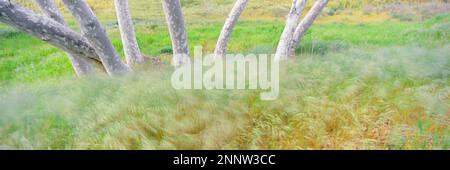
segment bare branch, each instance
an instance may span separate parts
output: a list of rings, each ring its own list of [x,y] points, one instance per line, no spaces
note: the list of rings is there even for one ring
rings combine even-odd
[[[67,26],[67,24],[64,19],[64,18],[60,13],[53,0],[36,0],[36,4],[40,7],[42,12],[48,17],[66,26]],[[79,77],[80,76],[87,75],[93,73],[96,69],[89,63],[81,57],[76,54],[73,54],[67,53],[69,59],[72,64],[72,66]]]
[[[127,63],[129,67],[133,67],[134,65],[143,63],[144,59],[140,51],[139,46],[137,42],[133,25],[131,14],[129,8],[128,0],[115,0],[115,5],[119,26],[120,31],[126,59]]]
[[[98,64],[100,61],[99,57],[91,46],[83,36],[79,34],[59,23],[49,18],[40,16],[31,11],[20,6],[7,0],[0,0],[0,21],[9,25],[21,31],[25,32],[67,52],[72,54],[76,54],[84,59],[88,62]]]
[[[223,57],[226,53],[228,45],[229,39],[238,20],[241,14],[244,10],[245,9],[248,2],[248,0],[237,0],[233,8],[227,18],[223,27],[216,46],[215,51],[214,53],[216,57]]]
[[[287,59],[288,55],[288,50],[289,44],[291,41],[296,27],[300,21],[300,18],[307,2],[307,0],[293,0],[292,8],[286,18],[286,24],[284,30],[282,34],[275,54],[275,58],[276,60],[280,60]]]
[[[306,32],[311,26],[322,11],[329,1],[330,0],[316,0],[316,1],[311,9],[295,30],[293,37],[289,45],[289,51],[288,55],[291,56],[295,55],[295,51]]]
[[[92,10],[88,5],[85,0],[63,0],[64,3],[68,8],[77,21],[81,29],[82,34],[86,37],[95,50],[99,56],[105,68],[109,75],[120,75],[129,72],[129,68],[121,61],[113,45],[107,35],[106,32],[99,22]]]
[[[190,64],[189,52],[188,43],[188,38],[183,14],[182,12],[180,0],[162,0],[163,7],[167,22],[172,42],[173,50],[173,66],[179,66],[185,64]]]

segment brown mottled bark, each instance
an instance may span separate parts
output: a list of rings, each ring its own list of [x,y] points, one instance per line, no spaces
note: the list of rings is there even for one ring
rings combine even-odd
[[[214,53],[216,57],[223,57],[226,53],[228,45],[229,39],[238,20],[240,16],[246,7],[248,0],[237,0],[233,8],[227,18],[223,27],[217,43],[216,46],[215,51]]]
[[[163,7],[171,38],[172,42],[173,54],[173,60],[172,64],[177,67],[186,64],[190,64],[189,52],[188,43],[188,38],[183,14],[182,12],[180,0],[162,0]]]
[[[35,13],[7,0],[0,0],[0,21],[13,27],[19,30],[29,34],[65,51],[71,54],[74,54],[84,59],[88,62],[92,64],[96,64],[100,63],[100,59],[95,51],[83,36],[77,33],[65,26],[51,19],[35,14]]]
[[[297,27],[295,31],[292,39],[289,45],[288,50],[288,55],[291,56],[295,55],[295,51],[306,32],[311,26],[320,14],[325,7],[329,1],[330,0],[316,0],[316,1],[311,9],[305,17]]]
[[[113,45],[107,35],[106,32],[99,22],[92,10],[88,5],[85,0],[63,0],[63,2],[67,7],[77,21],[81,29],[82,34],[87,38],[90,44],[92,44],[96,52],[99,56],[108,74],[112,76],[115,75],[120,75],[129,72],[129,68],[121,61]]]
[[[140,64],[144,62],[144,58],[141,53],[136,38],[133,24],[131,14],[129,9],[128,0],[115,0],[115,5],[118,22],[122,40],[126,60],[129,67],[133,67],[138,64]]]
[[[53,0],[35,0],[36,3],[40,8],[44,15],[54,20],[55,21],[67,26],[67,24],[64,19],[64,18],[60,13]],[[69,59],[72,65],[72,66],[79,77],[80,76],[87,75],[93,73],[96,69],[89,63],[84,59],[76,54],[67,53]]]
[[[278,60],[283,60],[288,58],[288,51],[289,43],[291,42],[296,27],[300,21],[302,13],[307,2],[307,0],[293,0],[293,3],[290,11],[286,18],[286,22],[285,27],[280,39],[275,55],[275,59]]]

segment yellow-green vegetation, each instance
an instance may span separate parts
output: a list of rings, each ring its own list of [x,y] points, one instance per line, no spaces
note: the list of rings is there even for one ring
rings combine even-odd
[[[171,88],[170,81],[171,68],[161,68],[126,77],[113,79],[105,77],[96,77],[80,80],[72,78],[58,78],[2,89],[0,100],[1,115],[0,122],[0,146],[4,148],[27,149],[449,149],[449,111],[450,92],[449,81],[450,51],[448,45],[440,48],[429,49],[413,47],[383,48],[371,50],[351,49],[323,56],[317,55],[303,55],[293,63],[282,65],[281,91],[280,98],[275,101],[260,101],[258,91],[206,91],[196,90],[178,91]]]
[[[261,101],[259,97],[260,91],[232,91],[174,90],[170,84],[170,77],[173,70],[169,65],[154,66],[132,75],[118,78],[111,78],[101,75],[81,79],[76,77],[64,52],[5,25],[0,25],[0,149],[450,149],[450,15],[443,13],[427,17],[414,17],[408,19],[388,11],[365,9],[370,5],[374,6],[391,5],[395,0],[378,0],[370,1],[348,0],[336,1],[332,0],[328,8],[308,33],[297,50],[298,57],[282,64],[280,85],[281,89],[280,98],[275,101]],[[283,29],[284,16],[290,5],[290,0],[253,0],[235,29],[230,44],[230,53],[272,53]],[[187,17],[190,46],[202,45],[207,53],[212,51],[226,15],[232,4],[233,0],[182,0]],[[144,55],[169,59],[171,50],[170,39],[158,0],[130,0],[136,26],[137,38]],[[89,0],[108,32],[119,53],[124,55],[111,1]],[[63,10],[72,27],[76,28],[73,19]],[[31,1],[21,1],[28,7],[33,8]],[[400,4],[420,3],[415,1],[404,1]]]
[[[449,23],[450,19],[449,15],[440,15],[422,22],[408,22],[388,21],[368,23],[320,23],[313,26],[306,35],[298,51],[300,53],[324,53],[328,50],[343,49],[353,46],[358,46],[365,48],[412,45],[417,46],[436,47],[448,44],[450,37]],[[48,78],[74,74],[64,52],[16,30],[5,26],[0,26],[0,57],[0,84],[6,84],[11,82],[28,82]],[[242,21],[237,25],[230,42],[229,51],[235,53],[272,53],[283,29],[283,21]],[[149,56],[162,57],[171,52],[171,41],[165,25],[137,21],[137,39],[143,53]],[[190,48],[196,45],[202,45],[206,52],[212,52],[223,24],[214,22],[206,24],[193,24],[188,27]],[[123,55],[122,44],[117,26],[106,24],[110,36],[119,53]]]
[[[404,14],[423,14],[438,10],[437,12],[448,11],[448,0],[331,0],[325,9],[322,18],[318,20],[328,20],[341,21],[342,18],[357,22],[365,22],[375,20],[380,20],[387,19],[386,14],[407,12]],[[224,21],[235,0],[181,0],[183,7],[183,11],[187,17],[187,22],[194,23],[209,21]],[[283,20],[291,5],[292,0],[250,0],[248,7],[241,17],[241,20]],[[138,20],[142,20],[164,22],[164,17],[160,0],[129,0],[134,19]],[[96,14],[101,20],[108,21],[115,20],[114,3],[112,0],[87,0]],[[27,0],[15,0],[28,8],[39,11],[33,1]],[[68,12],[65,8],[61,8],[64,14],[71,22],[73,20]],[[305,10],[307,10],[311,7],[314,0],[310,0]],[[61,1],[56,1],[60,7],[64,7]],[[365,17],[373,14],[378,14],[371,17]]]

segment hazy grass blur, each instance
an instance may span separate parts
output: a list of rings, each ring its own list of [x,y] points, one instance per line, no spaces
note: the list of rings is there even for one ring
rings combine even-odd
[[[0,140],[2,148],[31,149],[449,149],[449,113],[450,89],[449,85],[450,49],[447,45],[441,48],[429,49],[414,47],[383,48],[374,50],[348,49],[334,54],[322,55],[304,55],[294,63],[283,65],[280,98],[275,101],[260,101],[258,91],[176,91],[170,87],[170,68],[163,68],[123,78],[94,77],[81,80],[70,78],[56,78],[2,89],[0,100],[1,115],[0,122]]]
[[[450,17],[447,4],[442,1],[425,1],[418,5],[416,1],[377,0],[371,1],[348,0],[336,1],[332,0],[318,21],[308,33],[297,51],[298,57],[290,63],[283,63],[280,99],[268,102],[259,100],[259,91],[176,91],[170,87],[171,68],[167,65],[149,68],[140,73],[120,78],[109,78],[101,75],[82,79],[76,78],[64,52],[0,23],[0,149],[449,149],[450,141]],[[290,0],[252,0],[237,26],[230,43],[230,53],[273,53],[283,28],[284,16],[289,9]],[[202,45],[206,53],[212,51],[226,15],[232,5],[233,0],[182,0],[188,24],[190,46]],[[171,49],[170,40],[159,0],[130,0],[140,46],[145,55],[169,60]],[[88,0],[106,28],[119,53],[124,55],[111,1]],[[75,23],[65,9],[61,8],[72,27],[76,29]],[[22,4],[36,10],[31,1],[21,0]]]

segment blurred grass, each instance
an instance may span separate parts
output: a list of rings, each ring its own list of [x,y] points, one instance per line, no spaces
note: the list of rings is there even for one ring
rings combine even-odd
[[[332,1],[318,21],[306,35],[297,51],[298,57],[289,64],[283,63],[280,99],[272,102],[259,101],[259,91],[174,91],[170,85],[171,67],[150,68],[141,73],[120,78],[94,77],[83,79],[76,79],[64,52],[0,23],[0,149],[450,149],[450,95],[449,66],[450,14],[442,14],[421,20],[403,20],[383,11],[376,13],[366,13],[363,8],[368,4],[380,6],[397,2],[393,0],[357,1],[350,0]],[[284,16],[289,8],[290,0],[260,0],[250,4],[232,36],[229,49],[230,53],[249,53],[264,54],[273,52],[283,28]],[[201,44],[206,52],[212,52],[224,19],[232,4],[233,0],[183,0],[183,7],[187,17],[190,47]],[[131,1],[138,41],[144,54],[168,59],[171,45],[161,8],[158,0]],[[106,28],[118,52],[123,56],[123,51],[111,1],[88,0]],[[76,25],[65,9],[61,7],[72,28]],[[31,8],[35,8],[31,1],[21,1]],[[401,1],[405,4],[417,2]]]
[[[449,45],[438,48],[400,47],[389,47],[367,50],[352,48],[324,55],[305,55],[291,63],[283,63],[281,71],[281,88],[280,99],[273,101],[259,101],[259,91],[229,91],[173,90],[170,85],[171,68],[165,67],[121,78],[95,77],[80,80],[72,77],[52,78],[6,88],[0,89],[0,148],[19,149],[449,149],[450,76],[450,56]]]

